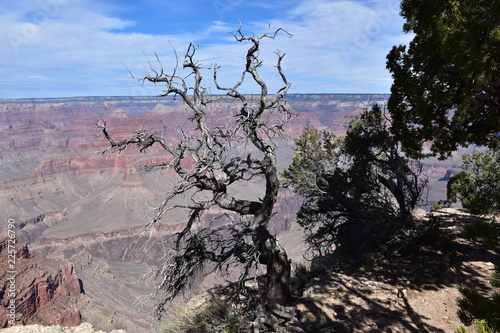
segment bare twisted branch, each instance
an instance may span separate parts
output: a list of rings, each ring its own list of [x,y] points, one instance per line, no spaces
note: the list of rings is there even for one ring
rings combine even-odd
[[[169,154],[169,161],[146,166],[147,171],[157,167],[172,168],[180,179],[167,193],[147,225],[150,232],[166,213],[175,208],[189,209],[189,218],[183,229],[175,235],[171,247],[165,255],[164,263],[154,274],[160,281],[155,294],[163,293],[163,299],[158,306],[158,316],[162,313],[166,304],[189,286],[189,282],[209,263],[218,270],[230,266],[233,262],[243,264],[242,280],[254,265],[265,263],[269,277],[269,288],[268,297],[283,302],[286,298],[288,284],[286,280],[290,278],[290,265],[285,252],[269,232],[268,227],[278,195],[279,182],[276,169],[276,150],[271,138],[284,134],[283,127],[292,116],[291,108],[281,100],[291,86],[282,69],[283,55],[278,51],[274,52],[278,58],[276,67],[284,85],[273,95],[269,95],[267,86],[260,76],[258,71],[262,64],[259,56],[261,40],[265,38],[275,39],[280,30],[291,37],[289,33],[280,28],[273,33],[249,37],[243,36],[241,25],[234,37],[237,42],[250,42],[246,58],[246,63],[239,81],[231,87],[221,87],[217,80],[218,66],[213,66],[213,77],[216,88],[226,92],[227,96],[239,102],[239,111],[226,126],[212,125],[208,122],[209,116],[207,105],[215,100],[203,84],[202,67],[194,61],[198,46],[190,44],[184,56],[182,70],[189,73],[183,76],[177,62],[170,75],[164,70],[159,57],[155,54],[160,69],[155,69],[150,62],[151,74],[138,79],[138,81],[165,84],[164,96],[171,95],[180,96],[191,111],[191,119],[196,135],[189,135],[181,130],[182,139],[175,147],[166,143],[162,136],[147,133],[142,129],[125,140],[113,141],[103,119],[97,125],[111,145],[102,152],[123,150],[129,145],[137,145],[142,153],[156,143]],[[237,182],[262,179],[265,194],[262,199],[249,200],[238,198],[230,194],[229,188]],[[239,91],[246,77],[250,77],[260,88],[260,93],[254,101]],[[193,196],[191,205],[171,205],[172,200],[180,194],[189,194],[193,192],[202,194],[203,199],[197,200]],[[259,152],[252,157],[249,153],[243,156],[237,146],[238,142],[247,142]],[[225,219],[202,220],[203,214],[214,208],[225,211],[221,216]],[[190,157],[189,166],[184,162]]]

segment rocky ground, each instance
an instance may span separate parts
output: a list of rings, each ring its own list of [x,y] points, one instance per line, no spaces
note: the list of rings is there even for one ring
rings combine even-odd
[[[456,314],[457,310],[456,299],[460,296],[457,287],[463,284],[477,287],[482,293],[489,294],[500,289],[492,287],[489,281],[495,264],[499,264],[499,249],[486,246],[478,241],[467,240],[462,237],[462,230],[474,217],[456,210],[445,210],[435,214],[443,221],[443,231],[455,237],[453,243],[447,248],[437,250],[430,246],[425,247],[415,254],[393,258],[382,262],[377,268],[365,270],[364,266],[356,271],[332,272],[317,277],[308,282],[303,297],[299,300],[296,308],[299,315],[311,332],[453,332],[461,323]],[[327,260],[324,269],[329,269]]]
[[[260,332],[339,333],[408,333],[451,333],[462,324],[458,318],[456,300],[461,296],[457,287],[461,285],[475,286],[482,294],[489,295],[500,290],[491,286],[490,281],[495,264],[499,264],[500,249],[486,246],[481,242],[465,239],[462,232],[465,226],[478,217],[453,209],[447,209],[432,214],[440,221],[440,227],[413,247],[407,249],[405,253],[393,256],[389,259],[379,258],[374,264],[361,266],[356,263],[341,260],[333,255],[314,259],[307,271],[302,268],[302,276],[309,276],[302,295],[296,298],[292,307],[275,310],[275,315],[267,317],[266,322],[273,323],[273,330],[263,326]],[[181,313],[187,312],[206,311],[215,305],[205,293],[192,300]],[[216,299],[228,293],[223,291]],[[423,215],[419,219],[427,219]]]
[[[499,264],[498,260],[500,249],[486,246],[482,242],[465,239],[462,234],[463,228],[476,217],[457,210],[444,210],[434,214],[440,221],[442,234],[449,235],[452,241],[430,239],[430,244],[420,245],[417,251],[383,260],[372,266],[353,267],[342,264],[333,256],[315,259],[314,277],[307,282],[302,296],[295,300],[295,316],[300,320],[291,326],[285,312],[280,319],[279,332],[309,332],[313,333],[348,332],[384,332],[388,333],[405,332],[430,332],[443,333],[452,332],[461,324],[456,314],[457,310],[456,300],[460,296],[457,287],[462,284],[478,287],[482,294],[489,294],[500,289],[491,287],[490,280],[495,264]],[[104,333],[93,328],[91,324],[85,323],[77,327],[67,328],[58,326],[46,327],[36,325],[11,327],[0,331],[7,333],[65,332],[70,333]],[[124,330],[113,330],[112,333],[124,333]],[[440,242],[439,246],[434,246],[433,241]]]

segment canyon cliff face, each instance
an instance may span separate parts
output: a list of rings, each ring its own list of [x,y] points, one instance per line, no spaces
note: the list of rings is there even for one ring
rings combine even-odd
[[[154,147],[144,154],[133,148],[113,154],[101,153],[108,145],[95,123],[101,118],[106,120],[110,131],[116,139],[126,138],[135,130],[145,128],[150,132],[162,133],[168,143],[179,142],[181,135],[179,128],[190,131],[188,108],[183,104],[164,99],[141,97],[134,98],[128,97],[118,98],[96,97],[88,98],[0,100],[0,207],[5,215],[27,224],[20,232],[20,237],[30,244],[30,249],[69,257],[74,254],[74,250],[64,252],[64,248],[48,248],[49,244],[71,239],[71,244],[89,242],[91,237],[108,239],[113,233],[122,239],[127,239],[124,234],[138,234],[149,213],[148,208],[155,206],[176,178],[168,169],[145,172],[144,165],[165,161],[165,154]],[[387,95],[289,95],[286,100],[298,114],[285,128],[288,138],[277,140],[279,163],[281,170],[289,164],[292,152],[293,138],[301,134],[305,125],[312,125],[339,135],[345,133],[350,120],[354,119],[361,111],[374,103],[384,103]],[[224,98],[210,104],[211,122],[224,124],[226,118],[237,112],[237,106],[232,99]],[[173,211],[164,220],[165,232],[176,231],[185,220],[186,212]],[[251,191],[245,190],[255,197],[260,196],[258,187]],[[130,259],[126,254],[122,259]]]
[[[15,245],[17,253],[14,261],[8,261],[9,247],[9,238],[1,238],[0,243],[0,256],[2,260],[0,264],[0,299],[2,299],[0,309],[0,327],[6,327],[13,322],[17,325],[23,324],[40,323],[51,325],[76,326],[80,324],[81,318],[79,307],[80,283],[77,278],[72,264],[59,262],[40,255],[31,255],[26,244],[19,243]],[[14,304],[10,300],[15,300]]]
[[[148,270],[147,265],[156,265],[161,258],[164,250],[160,237],[178,232],[186,222],[187,211],[173,210],[162,220],[161,225],[150,238],[143,235],[143,225],[177,177],[169,170],[144,171],[145,165],[168,161],[161,150],[153,147],[144,154],[133,148],[111,154],[103,151],[109,145],[96,125],[103,118],[115,139],[125,139],[132,132],[143,128],[163,135],[167,142],[174,144],[181,139],[180,129],[187,132],[192,131],[187,106],[167,98],[135,97],[89,97],[82,98],[0,100],[0,208],[5,217],[17,220],[17,240],[27,243],[37,262],[48,262],[41,255],[73,261],[75,266],[61,266],[42,273],[41,263],[24,269],[21,275],[27,279],[28,287],[36,279],[38,287],[27,288],[31,294],[23,294],[22,301],[34,305],[38,312],[51,308],[46,301],[50,299],[66,299],[68,313],[58,320],[77,324],[79,320],[72,294],[81,288],[87,292],[79,308],[85,319],[104,329],[124,328],[130,331],[147,331],[150,306],[127,313],[129,307],[140,294],[129,292],[138,285],[126,278],[127,274],[137,281]],[[297,114],[285,128],[287,138],[276,139],[279,168],[283,169],[290,164],[294,138],[300,135],[307,124],[337,135],[344,135],[350,122],[374,103],[384,104],[388,95],[325,95],[290,95],[285,98]],[[295,214],[302,201],[288,189],[282,189],[270,229],[289,252],[292,259],[301,259],[305,248],[301,240],[301,231],[295,222]],[[446,184],[444,180],[456,171],[461,162],[458,154],[448,161],[424,160],[424,172],[431,177],[431,184],[434,188],[430,203],[443,198]],[[232,99],[223,98],[209,105],[210,122],[224,125],[227,118],[238,112],[237,106]],[[254,199],[262,197],[263,189],[256,184],[235,187],[234,191]],[[114,285],[113,293],[106,297],[100,297],[106,286]],[[76,268],[82,286],[75,284],[74,272]],[[93,259],[82,265],[82,255]],[[7,235],[3,224],[0,228],[1,235]],[[147,295],[149,288],[145,287],[141,291]],[[29,313],[30,318],[41,317]],[[113,308],[123,309],[121,314]]]

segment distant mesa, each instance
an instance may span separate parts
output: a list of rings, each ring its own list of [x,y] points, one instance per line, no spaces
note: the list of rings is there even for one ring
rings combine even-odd
[[[119,108],[110,113],[107,117],[112,118],[127,118],[128,116],[125,111],[121,108]]]
[[[167,106],[161,103],[158,103],[149,113],[153,115],[159,115],[168,113],[172,112],[175,107],[169,106]]]

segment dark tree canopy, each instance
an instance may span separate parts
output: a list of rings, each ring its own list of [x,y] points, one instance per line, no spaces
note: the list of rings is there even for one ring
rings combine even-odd
[[[358,121],[352,122],[345,138],[344,149],[345,154],[349,156],[353,168],[357,167],[356,174],[362,175],[370,170],[375,175],[376,179],[384,188],[388,190],[398,206],[398,214],[403,228],[409,229],[414,226],[412,211],[420,201],[427,188],[427,180],[421,177],[422,166],[418,161],[407,157],[401,152],[401,145],[390,131],[389,124],[385,118],[381,108],[375,104],[372,109],[365,111]]]
[[[364,111],[359,119],[351,122],[346,136],[342,139],[312,127],[306,127],[302,136],[295,140],[296,147],[292,163],[282,174],[285,179],[285,184],[293,187],[305,200],[298,214],[298,221],[305,230],[308,242],[315,253],[322,253],[334,244],[348,250],[360,252],[372,250],[387,241],[389,236],[400,230],[407,230],[414,227],[412,212],[421,198],[426,188],[426,180],[420,179],[421,165],[415,161],[407,158],[401,153],[399,145],[390,132],[386,121],[379,106],[375,104],[372,109]]]
[[[422,0],[402,0],[401,13],[406,20],[403,28],[405,32],[413,32],[415,36],[409,46],[394,46],[387,58],[387,67],[392,74],[394,80],[388,105],[388,109],[393,119],[393,130],[397,139],[401,141],[405,150],[417,156],[421,154],[423,142],[432,141],[431,153],[445,157],[462,145],[475,144],[488,145],[495,142],[500,130],[500,2],[488,0],[446,0],[442,1]]]

